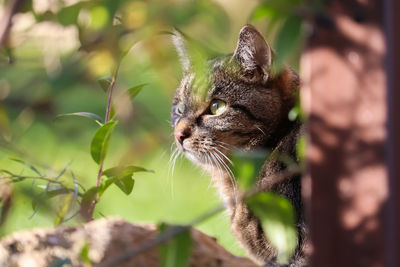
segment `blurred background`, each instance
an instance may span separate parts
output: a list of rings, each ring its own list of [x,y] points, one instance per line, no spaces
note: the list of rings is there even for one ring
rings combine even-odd
[[[121,63],[115,90],[114,105],[119,122],[110,141],[109,152],[105,161],[105,168],[123,164],[141,166],[155,173],[135,173],[135,186],[131,195],[125,195],[114,185],[103,195],[95,210],[94,217],[119,216],[134,223],[151,222],[188,223],[197,216],[219,204],[220,200],[207,175],[184,158],[178,158],[173,171],[169,163],[173,149],[173,140],[170,119],[171,98],[182,76],[180,64],[169,33],[175,26],[195,41],[221,54],[233,53],[240,28],[247,23],[255,25],[275,48],[278,62],[289,62],[297,69],[305,29],[299,12],[305,12],[305,4],[299,0],[269,1],[247,0],[150,0],[146,1],[124,0],[91,0],[87,1],[65,0],[20,1],[18,11],[12,19],[13,25],[0,55],[0,168],[25,176],[36,175],[34,170],[9,158],[18,158],[33,165],[42,176],[55,177],[68,165],[68,170],[62,178],[67,183],[72,183],[72,171],[78,182],[87,188],[95,184],[98,166],[92,159],[90,153],[90,144],[98,125],[87,118],[69,117],[55,119],[58,114],[78,112],[91,112],[104,117],[107,100],[107,95],[98,84],[99,79],[112,75],[121,52],[129,51]],[[51,198],[48,202],[38,205],[31,200],[43,192],[44,181],[25,180],[14,184],[11,209],[0,230],[0,237],[21,229],[53,226],[58,198]],[[235,254],[243,255],[229,229],[229,219],[227,214],[220,214],[198,225],[199,229],[217,238],[222,245]],[[133,101],[119,93],[138,84],[147,84]],[[12,1],[0,0],[0,18],[5,18]],[[73,225],[83,221],[78,215],[64,223]],[[72,216],[77,207],[71,207],[68,214]]]

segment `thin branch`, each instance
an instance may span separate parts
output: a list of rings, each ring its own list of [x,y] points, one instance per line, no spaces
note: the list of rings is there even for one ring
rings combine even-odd
[[[119,61],[116,67],[116,69],[114,75],[113,75],[109,90],[108,101],[106,111],[105,119],[105,123],[107,123],[109,121],[109,117],[111,109],[112,100],[113,90],[115,86],[116,81],[118,77],[119,69],[120,65],[120,61]]]
[[[0,182],[0,202],[2,205],[2,207],[0,213],[0,226],[2,226],[3,225],[10,210],[12,203],[12,187],[6,182]]]
[[[24,151],[21,150],[17,148],[12,144],[6,141],[0,137],[0,148],[6,149],[12,153],[17,155],[18,157],[26,159],[28,158],[30,163],[32,163],[52,172],[56,173],[60,173],[61,171],[55,169],[51,166],[45,163],[39,161],[37,158],[33,157]],[[84,191],[86,191],[85,187],[81,184],[81,183],[77,182],[75,183]],[[40,179],[40,177],[36,177],[32,176],[33,177],[27,177],[27,179]],[[10,174],[10,172],[6,170],[0,169],[0,172],[6,172]],[[11,174],[16,177],[22,177],[19,175]]]
[[[118,62],[108,90],[109,91],[107,105],[104,124],[105,124],[109,121],[112,103],[112,98],[115,85],[116,81],[118,77],[119,69],[121,61],[120,59]],[[92,202],[89,208],[88,212],[88,216],[87,220],[92,220],[93,218],[93,213],[98,200],[97,193],[96,196]],[[103,171],[104,162],[104,158],[103,160],[101,160],[97,176],[96,185],[96,187],[99,187]]]
[[[72,191],[74,190],[67,188],[69,187],[64,186],[64,183],[61,181],[54,180],[54,178],[45,177],[41,176],[23,176],[14,174],[9,171],[1,169],[0,168],[0,173],[5,173],[8,175],[0,175],[0,180],[3,179],[9,179],[13,181],[14,182],[18,182],[18,180],[22,180],[21,181],[26,179],[41,180],[45,181],[51,184],[57,184],[63,186],[63,187]],[[80,183],[76,182],[76,183],[81,189],[85,190],[83,186]]]

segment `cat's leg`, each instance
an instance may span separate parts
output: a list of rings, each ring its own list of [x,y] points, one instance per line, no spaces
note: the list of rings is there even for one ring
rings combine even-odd
[[[246,204],[242,203],[238,203],[234,208],[231,214],[231,227],[234,234],[243,248],[245,249],[249,257],[261,265],[262,265],[276,257],[277,253],[276,249],[273,248],[265,236],[264,232],[258,219],[251,213]]]
[[[250,258],[262,266],[267,267],[303,267],[307,266],[307,259],[304,255],[301,244],[296,250],[294,255],[288,264],[281,265],[276,262],[277,251],[270,243],[267,239],[263,230],[260,222],[250,211],[245,203],[238,203],[231,212],[231,227],[234,234],[243,248],[244,248]],[[305,227],[301,227],[305,231]],[[305,236],[304,232],[301,236]],[[302,231],[302,229],[297,230]]]

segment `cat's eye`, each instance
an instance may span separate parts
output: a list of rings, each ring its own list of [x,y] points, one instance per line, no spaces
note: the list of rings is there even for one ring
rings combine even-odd
[[[184,111],[184,104],[181,102],[180,101],[177,105],[176,109],[176,113],[180,115],[182,115]]]
[[[226,103],[224,101],[220,100],[213,100],[210,105],[210,108],[211,114],[216,115],[218,115],[225,111],[226,107]]]

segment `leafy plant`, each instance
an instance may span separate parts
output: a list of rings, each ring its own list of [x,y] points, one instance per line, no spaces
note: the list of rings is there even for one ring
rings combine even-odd
[[[299,53],[299,48],[302,48],[305,36],[303,26],[306,16],[313,13],[316,7],[310,6],[305,1],[299,0],[284,0],[280,1],[268,0],[264,0],[253,10],[252,19],[254,22],[264,20],[268,20],[268,36],[272,36],[275,30],[275,42],[273,46],[276,50],[274,68],[278,71],[282,68],[283,64],[289,61],[293,61],[297,65]]]
[[[248,206],[251,211],[260,221],[267,238],[278,252],[277,261],[282,264],[288,263],[296,248],[298,235],[296,225],[295,211],[290,201],[276,194],[269,192],[272,189],[273,185],[300,173],[301,169],[294,161],[284,154],[277,154],[276,152],[268,153],[268,151],[260,151],[244,152],[240,151],[233,154],[232,160],[233,164],[233,171],[238,182],[239,187],[242,191],[241,198]],[[256,186],[258,176],[262,170],[266,159],[276,161],[286,165],[288,170],[269,176],[270,185],[262,186]]]
[[[28,179],[33,179],[33,186],[37,180],[42,180],[47,182],[46,186],[37,185],[44,190],[38,196],[33,198],[32,203],[33,212],[31,217],[37,212],[41,203],[48,199],[58,196],[63,196],[60,205],[57,209],[54,224],[58,225],[64,221],[74,199],[80,205],[79,212],[82,217],[87,221],[92,220],[95,207],[100,198],[109,187],[113,184],[120,188],[122,192],[128,195],[132,192],[135,180],[133,178],[134,173],[139,171],[152,172],[144,168],[135,166],[115,166],[104,171],[104,162],[108,151],[109,141],[118,122],[115,118],[113,111],[113,103],[112,98],[115,85],[118,74],[118,69],[122,56],[115,71],[113,76],[109,79],[102,79],[98,82],[105,92],[108,93],[107,104],[104,121],[99,115],[88,112],[76,112],[57,115],[56,119],[67,117],[84,117],[95,121],[99,127],[91,141],[90,152],[93,160],[97,163],[99,167],[96,181],[96,185],[86,190],[84,187],[78,184],[72,171],[71,176],[73,184],[72,188],[60,179],[70,167],[70,163],[55,177],[45,177],[41,173],[35,166],[28,162],[20,159],[12,159],[30,169],[38,176],[24,176],[13,173],[4,169],[0,171],[4,175],[0,178],[6,178],[14,182],[19,182]],[[127,89],[124,93],[132,100],[135,98],[145,85],[141,84]],[[104,89],[106,83],[109,87]],[[72,216],[76,216],[77,212]],[[79,192],[79,185],[81,189]]]
[[[143,168],[134,166],[117,166],[104,171],[104,161],[106,157],[111,136],[118,121],[114,119],[115,114],[112,114],[113,107],[112,100],[114,88],[118,75],[119,65],[125,53],[118,62],[115,72],[111,78],[107,77],[99,80],[99,83],[105,93],[108,93],[107,105],[105,114],[104,123],[99,115],[87,112],[78,112],[59,115],[58,117],[69,116],[81,116],[93,119],[100,126],[96,132],[91,142],[90,148],[90,152],[93,160],[98,164],[99,168],[96,182],[96,186],[92,187],[85,192],[82,197],[82,201],[80,211],[81,216],[87,221],[92,219],[95,207],[99,199],[111,184],[116,184],[124,193],[128,195],[132,192],[134,184],[133,174],[138,171],[149,171]],[[143,84],[129,88],[126,93],[132,101],[138,94],[144,86]],[[102,179],[103,175],[107,177],[107,179]]]
[[[262,224],[262,227],[268,239],[278,252],[277,261],[282,264],[287,263],[290,259],[297,245],[297,231],[295,225],[295,221],[294,210],[290,202],[286,199],[272,193],[260,193],[251,197],[246,201],[250,209],[260,220]]]
[[[183,267],[188,266],[189,262],[192,242],[190,229],[187,229],[179,233],[178,233],[163,244],[159,245],[160,256],[162,265],[162,267]],[[162,235],[167,229],[172,229],[168,225],[164,224],[159,224],[159,230]]]
[[[145,39],[152,33],[164,30],[166,25],[182,28],[197,20],[201,21],[205,26],[207,36],[214,35],[221,39],[228,31],[228,16],[212,1],[187,1],[178,5],[166,1],[88,0],[65,6],[60,5],[59,9],[42,11],[34,10],[30,1],[18,12],[30,12],[36,23],[48,22],[76,29],[79,42],[79,51],[68,55],[62,62],[62,70],[51,77],[47,83],[36,83],[36,88],[43,84],[52,88],[69,88],[78,84],[86,86],[93,83],[92,76],[101,77],[98,81],[100,88],[108,95],[105,116],[101,116],[95,113],[79,111],[57,115],[56,120],[66,120],[73,117],[89,119],[95,122],[99,128],[94,132],[90,147],[90,154],[98,167],[95,185],[86,189],[70,169],[70,163],[56,175],[47,176],[37,164],[19,158],[15,160],[31,171],[32,175],[24,175],[4,169],[0,170],[0,179],[10,183],[18,183],[32,179],[32,190],[26,191],[32,199],[33,216],[40,210],[56,201],[57,205],[54,209],[54,224],[59,225],[80,213],[85,220],[92,220],[96,205],[110,186],[114,184],[126,195],[131,194],[135,185],[135,172],[150,172],[144,168],[130,165],[114,166],[106,166],[109,143],[115,129],[121,126],[122,120],[118,122],[113,100],[118,92],[115,88],[121,61],[135,42],[140,39]],[[265,159],[258,154],[248,155],[242,154],[233,159],[235,176],[253,212],[262,219],[264,229],[271,241],[280,252],[279,261],[284,262],[291,255],[296,238],[293,222],[294,218],[290,203],[272,194],[266,194],[253,191],[257,176]],[[304,18],[309,9],[302,0],[264,0],[255,9],[252,17],[253,21],[268,20],[269,28],[277,30],[275,41],[276,55],[276,62],[278,66],[291,59],[301,45],[304,34],[303,28]],[[186,266],[190,255],[191,236],[186,226],[175,232],[173,226],[160,226],[160,237],[167,236],[160,248],[163,266]],[[210,51],[200,42],[193,40],[188,48],[193,60],[193,66],[198,74],[196,77],[199,90],[203,90],[207,84],[206,70],[204,63],[210,55],[215,56],[216,51]],[[10,63],[15,61],[12,42],[2,44],[1,56]],[[124,90],[121,94],[130,99],[134,99],[145,85],[141,83]],[[0,109],[0,121],[1,135],[5,135],[8,123]],[[293,121],[301,115],[301,109],[297,105],[289,115]],[[220,206],[214,210],[206,213],[201,219],[209,218],[224,209]],[[82,260],[90,262],[87,245],[82,250]],[[304,139],[299,144],[300,158],[304,153]],[[1,220],[5,218],[7,207],[4,203]],[[159,50],[156,43],[152,43],[153,50]],[[190,225],[196,225],[200,220],[194,220]],[[94,74],[88,75],[91,69],[95,69]],[[161,57],[159,52],[155,57]],[[33,84],[28,80],[27,85]],[[81,61],[86,63],[76,64]]]

